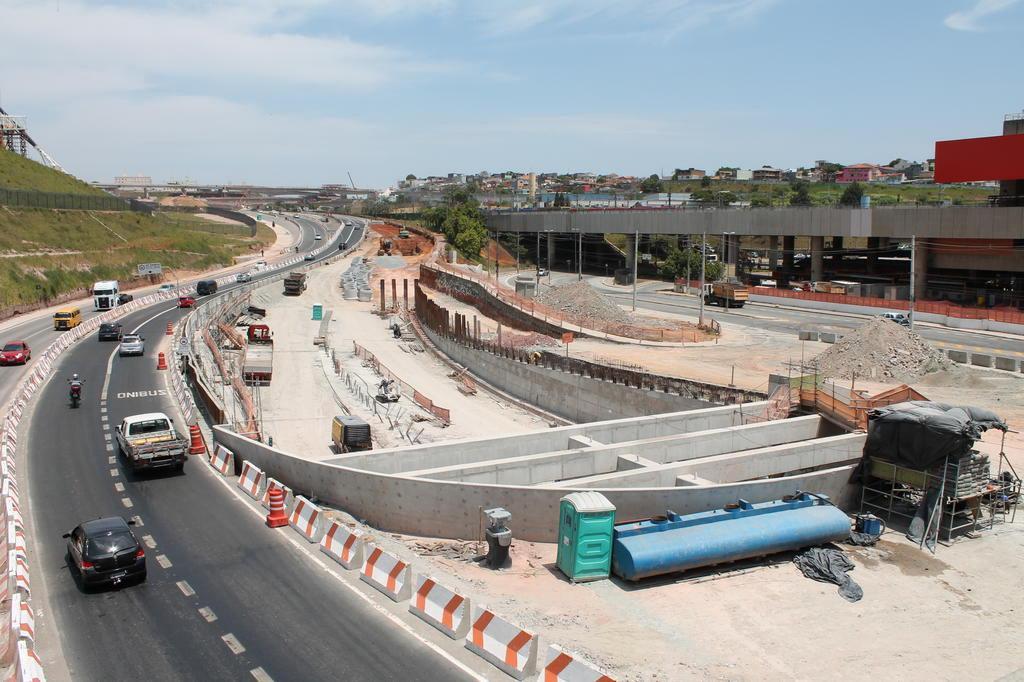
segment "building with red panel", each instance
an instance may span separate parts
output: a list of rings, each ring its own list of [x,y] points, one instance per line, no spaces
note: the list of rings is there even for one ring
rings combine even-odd
[[[1001,188],[997,203],[1003,206],[1024,206],[1024,113],[1007,115],[1004,120],[1003,135],[986,137],[941,141],[936,142],[935,183],[956,183],[986,181],[999,181]]]

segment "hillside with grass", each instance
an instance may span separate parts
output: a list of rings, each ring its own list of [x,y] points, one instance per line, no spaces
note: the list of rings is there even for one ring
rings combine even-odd
[[[106,196],[105,192],[67,174],[54,170],[6,149],[0,149],[0,188],[58,193],[81,194],[93,196]]]
[[[135,280],[138,263],[160,262],[171,276],[200,272],[232,264],[237,256],[256,253],[274,241],[273,231],[262,225],[253,239],[247,226],[212,222],[191,214],[175,212],[149,214],[127,211],[99,211],[14,208],[0,205],[0,309],[81,295],[97,280],[116,279],[129,285]],[[95,195],[98,190],[71,177],[4,150],[0,150],[0,187]]]

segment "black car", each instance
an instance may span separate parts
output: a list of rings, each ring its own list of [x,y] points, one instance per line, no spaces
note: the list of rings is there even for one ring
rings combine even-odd
[[[116,322],[101,323],[98,332],[98,341],[120,341],[123,335],[123,328],[121,324]]]
[[[196,293],[201,296],[206,295],[210,295],[216,293],[218,288],[218,283],[214,280],[204,280],[198,282],[196,286]]]
[[[135,522],[126,522],[122,517],[110,517],[85,522],[63,537],[68,539],[67,547],[68,559],[80,577],[83,588],[99,585],[115,585],[132,580],[142,583],[147,575],[145,552],[129,526]]]
[[[123,305],[129,302],[133,301],[133,295],[125,293],[121,293],[118,297],[118,304]]]

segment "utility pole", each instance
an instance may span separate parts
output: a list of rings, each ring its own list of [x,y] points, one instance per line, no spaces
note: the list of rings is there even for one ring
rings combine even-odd
[[[582,232],[578,232],[578,256],[577,260],[578,266],[578,280],[582,282],[582,258],[583,254],[582,243]]]
[[[639,232],[635,230],[634,237],[633,270],[632,277],[633,281],[632,298],[632,311],[636,311],[637,280],[638,278],[638,254]]]
[[[699,302],[699,326],[704,326],[704,295],[705,273],[706,251],[706,231],[702,231],[701,250],[701,265],[700,288],[698,292]]]
[[[494,240],[495,246],[495,250],[494,263],[495,267],[496,287],[500,286],[499,285],[499,241],[498,243],[499,232],[495,229],[495,236]]]
[[[916,235],[912,235],[911,244],[910,282],[909,295],[909,318],[910,330],[914,331],[914,318],[916,279]]]
[[[539,271],[540,269],[540,234],[539,230],[536,234],[536,256],[535,293],[539,293],[540,279]]]

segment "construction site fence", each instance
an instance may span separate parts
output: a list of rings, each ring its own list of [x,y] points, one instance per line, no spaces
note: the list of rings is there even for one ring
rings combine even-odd
[[[415,402],[446,424],[451,424],[450,410],[438,405],[425,395],[403,380],[396,374],[379,361],[373,353],[353,340],[355,355],[374,368],[377,373],[386,378],[394,381],[400,385],[404,394],[412,397]]]
[[[869,297],[787,290],[768,287],[751,287],[751,294],[772,297],[877,308],[881,309],[910,311],[910,301]],[[998,322],[1017,324],[1024,324],[1024,312],[1014,310],[993,308],[971,308],[940,301],[927,301],[917,300],[914,305],[915,312],[932,314],[963,319],[988,320]]]
[[[552,324],[565,331],[569,331],[584,336],[603,335],[646,341],[688,343],[707,341],[709,336],[720,332],[720,327],[707,317],[705,329],[682,324],[674,327],[647,326],[607,322],[595,319],[582,320],[538,302],[534,299],[521,296],[500,287],[492,279],[456,268],[449,264],[439,262],[431,264],[421,264],[420,278],[427,284],[436,283],[436,288],[447,293],[460,293],[443,285],[436,275],[440,273],[474,283],[485,293],[499,302],[547,324]]]
[[[548,351],[528,351],[480,338],[477,327],[466,315],[450,311],[431,300],[417,283],[415,289],[415,312],[421,324],[438,335],[464,346],[514,361],[642,389],[676,394],[691,398],[726,404],[765,400],[767,393],[694,381],[605,365]]]
[[[23,208],[112,211],[127,211],[134,210],[146,212],[151,212],[152,208],[140,202],[134,202],[112,196],[91,195],[67,193],[58,193],[0,188],[0,205]]]

